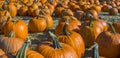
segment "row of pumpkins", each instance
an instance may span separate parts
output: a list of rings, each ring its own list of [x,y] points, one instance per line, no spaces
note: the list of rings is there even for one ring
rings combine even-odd
[[[99,49],[100,57],[111,58],[116,58],[120,57],[120,22],[111,23],[107,24],[104,20],[100,19],[98,15],[99,12],[109,10],[114,8],[118,10],[117,11],[120,9],[120,2],[119,0],[115,1],[105,2],[105,1],[100,3],[98,0],[82,1],[74,0],[68,1],[70,0],[59,0],[61,1],[55,0],[34,0],[36,1],[30,0],[23,0],[19,1],[15,0],[5,0],[0,6],[1,6],[0,11],[0,31],[4,33],[4,35],[2,36],[0,36],[0,57],[3,58],[15,58],[13,57],[20,58],[81,58],[83,57],[85,52],[85,48],[89,48],[95,43],[93,42],[97,42],[99,46]],[[33,33],[37,33],[46,31],[47,30],[52,27],[53,27],[53,17],[51,16],[56,16],[60,17],[60,19],[58,24],[55,28],[54,33],[49,31],[48,34],[51,36],[47,37],[53,41],[45,41],[39,44],[36,48],[36,50],[31,50],[29,47],[29,46],[31,42],[30,38],[26,38],[28,37],[28,30]],[[26,25],[25,21],[16,17],[16,15],[23,16],[28,16],[28,15],[33,17],[28,23],[28,25]],[[117,12],[112,11],[113,13],[111,14],[115,15]],[[83,20],[83,22],[79,21],[82,20]]]

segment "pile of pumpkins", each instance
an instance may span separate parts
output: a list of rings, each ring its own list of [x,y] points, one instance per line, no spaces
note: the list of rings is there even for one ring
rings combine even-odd
[[[4,34],[0,36],[0,58],[81,58],[84,56],[85,52],[85,48],[90,48],[93,44],[94,46],[94,42],[98,43],[99,48],[99,52],[100,58],[104,57],[105,58],[119,58],[120,56],[120,22],[112,22],[114,23],[104,21],[103,19],[100,19],[98,14],[101,12],[108,12],[112,15],[116,15],[119,11],[120,13],[120,0],[105,2],[107,1],[99,2],[99,0],[83,0],[85,1],[79,0],[2,0],[0,2],[0,31]],[[53,17],[58,17],[60,18],[57,26],[55,27],[54,32],[48,31],[47,32],[49,36],[48,39],[51,39],[48,41],[39,42],[41,43],[36,45],[38,46],[33,50],[28,46],[30,46],[32,41],[28,36],[29,32],[34,33],[44,32],[50,28],[54,27],[53,26],[53,21],[54,21]],[[31,16],[32,18],[33,19],[29,19],[28,26],[25,22],[25,21],[20,18],[15,17],[17,16]]]

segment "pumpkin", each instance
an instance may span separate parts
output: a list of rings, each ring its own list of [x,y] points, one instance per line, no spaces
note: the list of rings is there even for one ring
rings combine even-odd
[[[83,39],[80,34],[73,31],[69,32],[67,29],[68,23],[69,23],[67,19],[63,28],[63,33],[62,31],[63,34],[59,36],[58,35],[58,39],[59,41],[67,44],[74,48],[74,49],[76,52],[79,58],[82,58],[84,54],[85,50],[85,47]]]
[[[98,15],[97,11],[92,9],[93,10],[89,10],[87,11],[85,17],[86,15],[86,19],[90,19],[90,15],[91,17],[92,15],[93,19],[98,19]]]
[[[5,0],[1,0],[0,3],[0,8],[2,8],[4,1]]]
[[[4,9],[8,10],[9,11],[11,16],[14,17],[17,15],[17,8],[14,3],[10,3],[10,2],[6,0],[7,4],[5,4],[3,5]]]
[[[1,48],[0,50],[0,58],[8,58],[5,54],[5,53]]]
[[[63,30],[63,28],[65,24],[65,20],[69,20],[69,24],[67,28],[68,28],[68,31],[72,31],[79,32],[80,28],[78,27],[81,26],[81,22],[76,18],[71,16],[72,17],[66,16],[65,16],[62,18],[61,19],[58,24],[55,28],[55,34],[57,35],[61,35]]]
[[[28,46],[29,46],[31,42],[32,41],[28,38],[24,43],[20,49],[19,50],[16,56],[16,58],[45,58],[40,54],[35,51],[31,50],[30,50]]]
[[[78,5],[73,2],[69,2],[68,5],[69,8],[73,11],[79,10],[80,9],[79,5]]]
[[[26,16],[27,15],[28,7],[27,6],[23,6],[19,8],[21,9],[18,10],[18,14],[21,16]]]
[[[28,2],[24,4],[27,6],[32,6],[33,5],[33,1],[35,0],[28,0]],[[34,7],[35,7],[35,6],[34,5]]]
[[[3,29],[5,36],[8,36],[10,31],[12,30],[14,32],[15,36],[15,37],[20,38],[24,40],[26,40],[26,39],[28,35],[28,28],[26,24],[23,20],[17,19],[19,20],[16,19],[15,21],[15,19],[11,21],[8,21],[5,25]]]
[[[20,1],[24,4],[27,4],[28,2],[28,0],[22,0]]]
[[[0,36],[0,44],[3,44],[1,45],[0,46],[0,47],[7,55],[11,55],[15,56],[18,51],[21,47],[24,42],[24,41],[19,38],[14,37],[14,32],[12,31],[10,32],[8,37]]]
[[[58,5],[58,0],[47,0],[49,3],[55,7],[56,7],[57,3]]]
[[[114,22],[113,25],[116,31],[116,32],[120,34],[120,22]]]
[[[73,12],[69,9],[63,9],[61,13],[61,16],[73,16]]]
[[[84,11],[83,11],[78,10],[74,12],[74,16],[78,19],[80,20],[84,20]]]
[[[102,7],[102,11],[105,12],[109,12],[109,8],[110,9],[113,7],[110,5],[105,5]]]
[[[64,43],[59,43],[58,39],[57,38],[53,33],[49,32],[49,33],[52,38],[53,42],[52,43],[50,42],[45,42],[42,44],[37,46],[39,47],[36,48],[38,52],[42,54],[45,58],[78,58],[78,57],[74,49],[68,45]],[[49,51],[49,52],[48,53],[48,51]]]
[[[112,15],[117,15],[118,13],[118,9],[116,8],[113,8],[109,9],[109,14]]]
[[[103,32],[97,37],[96,42],[97,42],[99,46],[99,50],[100,56],[103,56],[107,58],[118,58],[118,57],[120,54],[119,50],[120,48],[119,46],[120,44],[119,40],[120,42],[120,34],[116,33],[114,29],[114,28],[110,22],[110,27],[112,28],[112,32],[108,31]]]
[[[60,16],[62,12],[64,9],[64,7],[56,7],[54,13],[55,11],[55,15]]]
[[[50,11],[51,16],[52,15],[55,9],[55,7],[49,3],[44,4],[47,6]]]
[[[34,5],[33,3],[31,7],[30,5],[28,8],[28,15],[32,16],[32,15],[34,11],[34,10],[38,9],[38,5],[34,3]]]
[[[90,7],[90,5],[86,4],[82,5],[79,7],[83,10],[81,11],[87,11]]]
[[[101,12],[101,6],[99,5],[96,5],[92,6],[92,9],[96,10],[98,13]]]
[[[45,31],[47,27],[47,23],[45,19],[45,18],[38,16],[39,17],[35,17],[29,21],[28,26],[28,27],[31,33],[32,32],[41,32]]]
[[[99,34],[103,31],[103,27],[101,23],[98,21],[91,19],[89,20],[91,21],[87,21],[83,22],[81,26],[80,27],[80,31],[79,32],[82,37],[83,37],[85,44],[85,45],[87,48],[91,47],[94,43],[94,42]]]

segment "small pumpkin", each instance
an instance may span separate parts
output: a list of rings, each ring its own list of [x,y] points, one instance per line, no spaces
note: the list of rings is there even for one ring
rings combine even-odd
[[[3,5],[4,9],[8,10],[9,11],[11,16],[14,17],[17,15],[17,8],[14,3],[11,3],[7,0],[5,1],[8,3]]]
[[[18,14],[21,16],[26,16],[28,11],[28,7],[27,6],[23,6],[19,8],[21,9],[18,10]]]
[[[95,5],[91,7],[93,9],[97,11],[98,13],[101,12],[101,7],[102,9],[101,5]]]
[[[113,7],[110,5],[105,5],[102,7],[102,11],[105,12],[109,12],[109,8],[110,9]]]
[[[15,21],[15,19],[11,21],[8,21],[5,25],[3,30],[5,35],[5,36],[9,36],[10,31],[12,30],[14,32],[15,36],[15,37],[20,38],[24,40],[26,40],[26,39],[28,35],[28,28],[26,24],[23,20],[17,19],[19,20],[16,19]]]
[[[54,13],[55,11],[55,15],[60,16],[62,12],[64,9],[64,7],[56,7]]]
[[[37,46],[39,47],[36,48],[38,52],[42,54],[45,58],[60,58],[58,57],[63,58],[78,58],[78,57],[74,49],[70,46],[64,43],[59,43],[58,39],[57,38],[53,33],[49,32],[49,33],[52,38],[53,42],[52,43],[50,42],[46,42],[45,44],[45,42],[42,44]],[[49,52],[48,53],[48,51],[49,51]]]
[[[39,17],[35,17],[29,21],[28,26],[28,27],[31,33],[32,32],[41,32],[45,31],[47,27],[47,23],[44,17],[37,16]]]
[[[113,8],[109,9],[109,14],[112,15],[117,15],[118,13],[118,9],[116,8]]]
[[[62,31],[63,34],[59,36],[58,35],[58,39],[59,41],[67,44],[74,48],[74,49],[76,52],[79,58],[82,58],[84,54],[85,50],[85,47],[83,39],[80,34],[73,31],[70,31],[70,33],[67,29],[68,23],[69,23],[67,19],[63,28],[63,33]]]
[[[120,56],[119,50],[120,46],[119,48],[120,42],[119,43],[120,39],[120,34],[116,33],[116,32],[114,28],[110,22],[110,26],[112,29],[112,33],[111,31],[107,31],[103,32],[97,37],[96,42],[97,42],[99,46],[99,50],[100,56],[103,56],[107,58],[118,58],[119,54]]]

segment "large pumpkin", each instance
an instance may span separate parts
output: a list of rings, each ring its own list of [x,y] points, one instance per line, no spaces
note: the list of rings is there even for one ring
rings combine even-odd
[[[62,31],[63,34],[59,36],[58,35],[58,39],[59,41],[67,44],[74,48],[74,49],[76,52],[79,58],[82,58],[84,54],[85,50],[85,47],[83,39],[80,34],[73,31],[69,32],[67,29],[68,21],[67,19],[63,28],[63,33]]]
[[[24,40],[26,40],[26,39],[28,35],[28,28],[26,24],[23,20],[17,19],[15,21],[15,19],[11,21],[8,21],[5,25],[3,30],[6,37],[7,36],[8,36],[10,31],[13,31],[15,35],[15,37],[20,38]]]
[[[47,27],[47,23],[45,19],[46,18],[40,17],[36,17],[32,19],[29,21],[28,27],[31,33],[32,32],[41,32],[45,31]]]
[[[52,34],[54,33],[50,33],[50,36],[52,36],[53,42],[54,43],[49,42],[48,44],[48,42],[44,43],[46,42],[42,43],[44,44],[38,45],[37,51],[42,54],[45,58],[78,58],[78,57],[74,49],[68,45],[64,43],[59,43],[56,36],[54,35]],[[49,52],[48,53],[48,51],[49,51]]]
[[[97,37],[96,42],[97,42],[99,46],[99,50],[100,56],[103,56],[107,58],[118,58],[118,57],[120,54],[119,50],[120,52],[120,45],[119,47],[120,43],[119,40],[120,42],[120,34],[116,33],[113,27],[114,26],[109,26],[112,27],[112,32],[107,31],[103,32]],[[111,23],[111,25],[112,25],[112,24]]]

